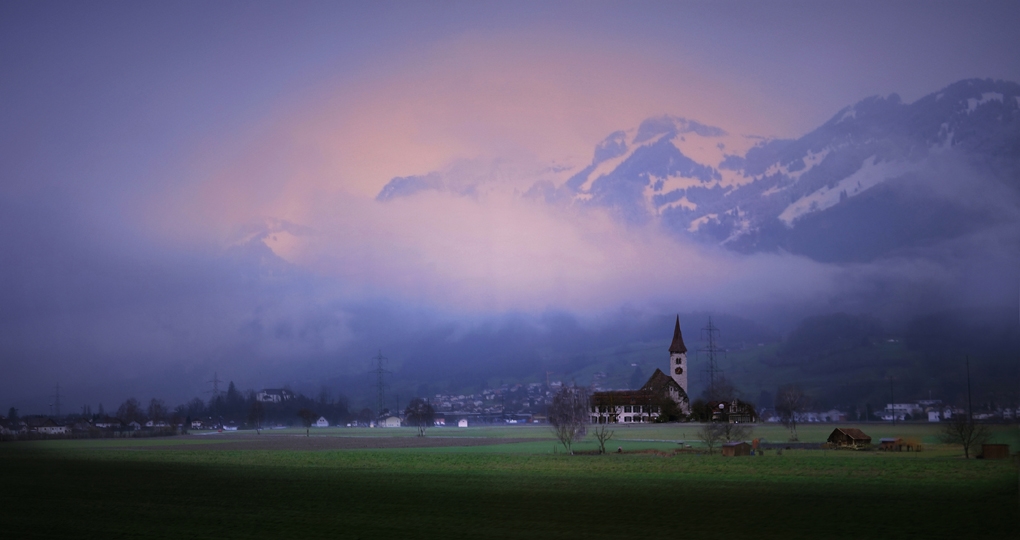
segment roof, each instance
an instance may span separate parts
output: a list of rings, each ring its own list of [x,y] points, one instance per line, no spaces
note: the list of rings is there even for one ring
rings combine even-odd
[[[731,442],[727,442],[722,444],[722,446],[726,447],[730,447],[742,445],[747,445],[749,444],[743,441],[733,441]]]
[[[897,442],[901,440],[900,438],[884,438],[880,439],[881,444],[882,443],[893,443]]]
[[[673,338],[669,351],[671,353],[675,353],[679,354],[686,353],[688,350],[683,342],[678,315],[677,314]]]
[[[650,391],[657,393],[661,392],[664,387],[673,386],[679,388],[679,384],[672,378],[657,368],[650,378],[648,380],[640,389]]]
[[[648,390],[642,389],[640,390],[630,390],[594,392],[591,397],[592,403],[596,405],[607,404],[618,405],[641,404],[647,403],[654,398],[654,394]]]
[[[854,428],[835,428],[834,433],[837,431],[842,433],[850,438],[854,440],[860,440],[865,439],[870,441],[871,437],[862,432],[860,429]]]

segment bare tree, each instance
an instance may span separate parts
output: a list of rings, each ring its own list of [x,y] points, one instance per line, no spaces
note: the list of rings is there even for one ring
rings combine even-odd
[[[310,426],[315,422],[316,413],[309,409],[305,407],[300,409],[297,414],[301,419],[303,424],[306,429],[306,436],[310,436]]]
[[[702,425],[697,434],[702,440],[708,449],[710,454],[714,452],[714,447],[718,445],[724,438],[725,434],[725,424],[709,422]]]
[[[599,444],[599,450],[600,454],[606,454],[605,443],[612,439],[614,431],[608,429],[608,424],[600,424],[592,431]]]
[[[435,421],[435,410],[427,400],[420,398],[413,398],[405,410],[405,418],[408,423],[417,427],[419,437],[424,437],[427,428],[432,426]]]
[[[564,385],[554,396],[548,410],[549,421],[557,438],[570,454],[572,454],[572,444],[584,438],[586,434],[586,428],[589,418],[590,399],[587,391],[584,387],[570,386]]]
[[[139,422],[142,420],[142,414],[141,405],[138,400],[132,397],[126,400],[117,410],[117,417],[124,422],[130,422],[134,421]]]
[[[248,420],[256,430],[257,434],[260,435],[261,430],[265,417],[265,408],[262,402],[256,399],[251,401],[248,413]]]
[[[801,412],[805,410],[808,404],[808,398],[798,384],[788,384],[780,387],[777,392],[775,407],[783,424],[790,430],[791,435],[790,440],[797,442],[798,438],[796,429],[797,417]]]
[[[168,409],[163,400],[152,398],[148,407],[148,415],[149,419],[155,422],[165,420],[167,417]]]
[[[961,444],[965,454],[965,458],[968,459],[972,449],[982,444],[988,440],[990,436],[988,428],[984,424],[976,423],[966,415],[960,414],[954,414],[950,419],[942,425],[941,440],[947,444]]]
[[[725,422],[720,424],[724,441],[744,441],[749,438],[753,430],[753,426],[746,424],[733,423],[729,422]]]

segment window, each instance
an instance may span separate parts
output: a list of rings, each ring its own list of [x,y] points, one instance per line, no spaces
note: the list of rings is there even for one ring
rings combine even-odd
[[[682,363],[682,359],[681,357],[677,357],[676,360],[676,364],[679,365]]]
[[[632,417],[628,416],[625,416],[624,418],[624,422],[630,422],[632,421]]]
[[[627,413],[631,413],[632,411],[632,406],[628,405],[627,404],[624,408],[624,412]]]

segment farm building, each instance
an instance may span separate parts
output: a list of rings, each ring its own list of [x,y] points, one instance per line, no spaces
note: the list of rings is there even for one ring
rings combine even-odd
[[[320,417],[313,425],[316,427],[329,427],[329,423],[327,419],[324,417],[320,416]]]
[[[723,444],[721,448],[721,452],[723,456],[728,456],[732,457],[739,456],[749,456],[751,453],[751,445],[742,441],[738,441],[736,442],[728,442]]]
[[[915,439],[906,439],[897,437],[895,438],[884,438],[880,439],[879,450],[890,451],[921,451],[921,445],[919,441]]]
[[[658,368],[640,389],[634,390],[609,391],[595,392],[591,398],[591,423],[638,423],[655,421],[661,412],[661,406],[669,401],[673,403],[682,414],[690,414],[690,406],[687,391],[686,350],[677,316],[672,343],[669,350],[669,364],[672,374],[667,374]]]
[[[381,427],[401,427],[401,418],[394,416],[390,416],[381,420],[378,425]]]
[[[466,419],[460,419],[457,424],[459,428],[460,427],[464,428],[468,427],[468,420]]]
[[[830,435],[827,440],[832,445],[838,447],[848,447],[855,448],[870,447],[872,438],[856,428],[836,428]]]
[[[1009,444],[983,444],[981,456],[984,459],[1008,459],[1010,455],[1009,452]]]

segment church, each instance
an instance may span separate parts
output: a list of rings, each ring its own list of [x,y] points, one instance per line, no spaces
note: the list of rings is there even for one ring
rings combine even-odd
[[[667,369],[668,375],[658,368],[641,388],[636,390],[603,391],[593,393],[591,400],[591,424],[619,423],[634,423],[655,422],[662,414],[686,416],[690,414],[690,403],[687,392],[688,376],[687,349],[683,341],[679,320],[677,315],[672,343],[669,348],[669,365]]]

